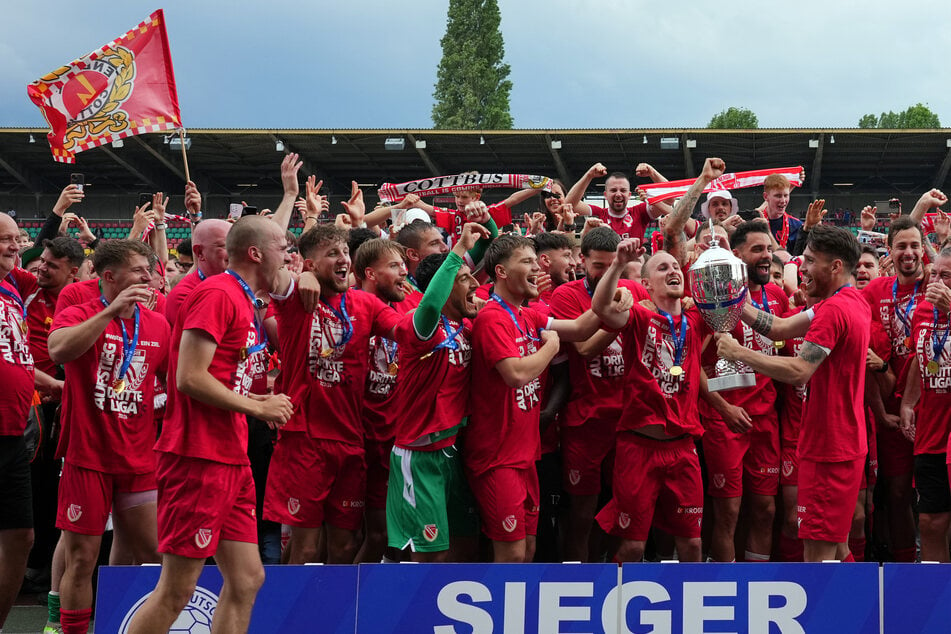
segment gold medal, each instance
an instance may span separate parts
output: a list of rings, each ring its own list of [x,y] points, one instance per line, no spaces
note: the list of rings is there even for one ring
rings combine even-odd
[[[333,353],[333,349],[331,348],[325,348],[321,350],[321,357],[325,358],[329,358]]]
[[[246,360],[248,357],[248,351],[247,347],[242,347],[239,351],[239,355],[241,360]]]
[[[24,321],[20,321],[19,323],[20,329],[22,334],[26,335],[28,332],[28,327],[26,322]]]
[[[783,348],[785,345],[785,341],[779,340],[773,342],[774,347],[778,350]]]
[[[926,367],[927,373],[933,375],[937,374],[940,368],[939,364],[936,360],[932,360],[927,363]]]
[[[912,347],[912,341],[911,337],[906,337],[903,342],[905,347],[905,348],[910,350]]]
[[[397,362],[393,361],[388,364],[388,373],[393,376],[397,374],[399,366],[398,366]]]
[[[432,356],[433,354],[433,352],[431,351],[425,354],[420,357],[420,360],[424,360]]]
[[[124,379],[119,379],[113,383],[113,389],[116,394],[122,393],[125,387],[125,383]]]
[[[669,373],[673,376],[678,377],[683,374],[683,368],[679,365],[674,365],[670,368]]]

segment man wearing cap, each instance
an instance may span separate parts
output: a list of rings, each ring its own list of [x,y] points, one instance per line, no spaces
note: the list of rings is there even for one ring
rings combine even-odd
[[[701,212],[704,218],[708,219],[712,217],[714,221],[721,223],[729,217],[738,213],[738,201],[733,198],[729,190],[718,190],[708,193],[706,201],[701,204]]]

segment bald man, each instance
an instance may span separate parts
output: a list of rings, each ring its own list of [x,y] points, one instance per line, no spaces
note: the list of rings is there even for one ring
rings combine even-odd
[[[165,315],[170,324],[174,326],[180,307],[191,292],[200,282],[207,278],[224,272],[228,265],[228,255],[226,249],[226,237],[232,225],[227,221],[216,219],[207,219],[196,225],[192,235],[192,249],[195,265],[187,275],[172,289],[167,298],[165,308]]]
[[[23,297],[19,294],[25,283],[31,283],[35,287],[32,276],[16,266],[19,249],[17,240],[19,230],[14,220],[5,214],[0,214],[0,381],[5,386],[0,395],[0,505],[3,511],[0,515],[0,630],[21,585],[33,539],[33,527],[30,464],[24,437],[24,432],[34,387],[34,362],[29,350]]]
[[[188,602],[207,557],[214,556],[225,579],[211,628],[217,632],[246,632],[256,594],[265,577],[258,550],[255,514],[255,489],[246,451],[248,429],[245,416],[251,416],[281,427],[293,413],[290,399],[285,394],[265,395],[249,394],[249,387],[266,362],[267,339],[260,316],[256,313],[255,296],[273,291],[280,269],[289,260],[285,233],[277,224],[259,216],[247,216],[234,223],[225,241],[230,267],[224,273],[207,279],[186,298],[173,330],[169,372],[169,396],[164,427],[157,443],[158,519],[159,552],[163,553],[162,573],[156,588],[129,625],[130,634],[167,632]]]

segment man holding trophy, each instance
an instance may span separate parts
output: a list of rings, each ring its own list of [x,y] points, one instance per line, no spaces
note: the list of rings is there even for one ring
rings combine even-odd
[[[747,303],[743,305],[742,320],[756,331],[774,341],[781,341],[804,335],[805,340],[797,357],[768,356],[741,346],[732,336],[717,334],[717,352],[721,358],[742,362],[757,372],[791,385],[809,384],[810,397],[805,406],[799,440],[800,466],[798,500],[799,537],[804,541],[804,561],[816,562],[835,558],[852,562],[847,540],[867,452],[866,427],[864,413],[865,363],[869,337],[870,311],[860,292],[850,285],[861,252],[856,238],[846,229],[819,225],[810,232],[801,270],[806,295],[819,301],[813,308],[787,318],[781,318]]]

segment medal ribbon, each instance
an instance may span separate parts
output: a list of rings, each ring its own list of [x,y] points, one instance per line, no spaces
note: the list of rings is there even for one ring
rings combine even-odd
[[[491,299],[499,304],[509,315],[518,332],[533,342],[539,342],[540,338],[535,337],[523,331],[514,313],[500,296],[493,292],[490,296]]]
[[[258,318],[256,312],[254,312],[254,323],[257,343],[253,346],[244,348],[245,358],[249,358],[252,355],[266,348],[268,341],[267,335],[263,325]],[[228,268],[225,273],[233,277],[239,284],[249,299],[251,303],[253,311],[257,306],[257,300],[252,290],[239,274]]]
[[[932,361],[938,363],[941,351],[943,350],[946,342],[951,331],[951,318],[949,318],[949,322],[939,340],[937,334],[939,319],[939,314],[937,308],[933,308],[934,320],[934,327],[932,333]]]
[[[430,356],[437,351],[444,348],[455,351],[459,349],[459,344],[457,338],[464,328],[464,323],[460,323],[459,328],[453,331],[447,318],[443,315],[441,316],[442,324],[446,334],[446,339],[445,339],[434,347],[431,351],[422,357],[423,358]]]
[[[384,348],[387,364],[391,364],[395,361],[397,352],[397,341],[391,341],[385,338],[381,338]]]
[[[325,300],[321,298],[321,302],[334,314],[341,323],[343,329],[343,333],[340,341],[336,344],[330,343],[334,349],[344,346],[352,337],[354,333],[354,329],[347,312],[346,307],[346,291],[341,296],[341,309],[339,312]],[[328,332],[327,337],[329,341],[332,340]]]
[[[25,323],[27,318],[27,310],[25,305],[18,293],[18,288],[16,293],[8,290],[0,285],[0,294],[9,298],[19,307],[22,317],[23,322]],[[16,288],[15,282],[11,279],[10,282]]]
[[[134,328],[132,338],[130,339],[124,323],[121,318],[117,318],[121,329],[122,339],[122,361],[117,381],[124,380],[132,361],[139,340],[140,320],[140,310],[138,304],[134,305]],[[100,301],[104,307],[108,307],[109,303],[103,295],[100,295]],[[122,391],[118,388],[117,391]]]
[[[898,279],[897,276],[893,283],[892,294],[895,313],[902,325],[906,337],[910,336],[910,329],[909,316],[912,312],[916,304],[917,296],[921,284],[921,280],[917,281],[908,303],[903,313],[899,311],[897,294],[898,286]]]
[[[204,281],[205,280],[207,276],[200,270],[202,269],[196,269],[197,275],[200,281]]]
[[[768,297],[764,286],[761,287],[761,297],[762,305],[756,302],[756,300],[751,297],[751,301],[754,306],[768,314],[772,314],[769,305],[768,301]]]
[[[587,277],[586,275],[583,279],[583,283],[584,287],[590,298],[593,298],[594,289],[591,288],[588,281]]]
[[[681,366],[687,331],[688,328],[686,315],[681,315],[680,331],[678,336],[675,326],[673,316],[662,309],[658,308],[658,312],[665,317],[668,323],[674,345],[674,351],[675,355],[674,362],[674,366]]]

